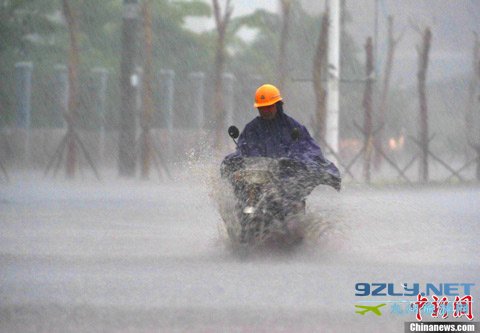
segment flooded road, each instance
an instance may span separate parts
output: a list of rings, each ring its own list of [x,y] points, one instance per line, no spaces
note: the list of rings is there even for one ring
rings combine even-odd
[[[320,221],[328,221],[333,227],[317,239],[310,239],[303,245],[288,253],[257,253],[243,261],[231,253],[219,231],[221,221],[207,183],[182,180],[156,184],[128,181],[97,185],[88,182],[71,184],[28,179],[15,181],[0,187],[0,331],[37,332],[94,331],[186,331],[345,332],[403,332],[403,322],[414,321],[414,314],[399,315],[393,312],[389,297],[355,297],[355,283],[392,283],[399,287],[404,283],[475,283],[472,294],[478,300],[480,284],[479,236],[480,232],[480,188],[472,186],[367,189],[348,185],[340,194],[328,188],[315,190],[307,202],[308,212]],[[388,303],[380,317],[368,312],[364,317],[355,313],[355,306],[365,299]],[[480,318],[480,306],[474,308],[475,319]]]

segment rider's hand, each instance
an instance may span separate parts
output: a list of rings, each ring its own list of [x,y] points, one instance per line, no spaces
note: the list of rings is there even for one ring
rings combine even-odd
[[[341,189],[341,183],[339,182],[337,183],[333,186],[335,190],[336,189],[338,191],[342,190]]]
[[[234,173],[242,168],[243,168],[243,158],[239,156],[236,156],[229,159],[226,159],[222,162],[221,167],[221,176],[227,178],[228,178]]]
[[[331,186],[336,190],[339,192],[341,189],[341,179],[333,179],[331,183]]]

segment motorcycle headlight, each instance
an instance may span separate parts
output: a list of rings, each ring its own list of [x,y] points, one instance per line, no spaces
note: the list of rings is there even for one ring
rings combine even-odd
[[[251,206],[248,206],[244,208],[243,211],[244,214],[254,214],[256,210],[256,208]]]
[[[268,172],[258,171],[254,172],[245,173],[244,178],[247,183],[254,184],[260,184],[258,185],[264,184],[269,182]]]

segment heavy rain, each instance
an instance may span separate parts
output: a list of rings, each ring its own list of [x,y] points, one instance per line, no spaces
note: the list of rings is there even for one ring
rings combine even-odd
[[[479,321],[480,223],[480,2],[476,0],[243,0],[81,0],[0,0],[0,332],[412,332],[433,321],[445,329],[458,324],[465,330]],[[255,133],[262,154],[247,144],[254,119],[270,131],[280,127],[269,125],[288,116],[295,128],[281,131],[280,147],[274,145],[279,133]],[[263,84],[273,84],[279,91],[271,105],[264,104]],[[242,170],[227,171],[225,156],[236,151]],[[299,155],[294,154],[310,135],[315,144]],[[270,120],[258,112],[274,105],[275,112]],[[243,134],[237,139],[232,124]]]

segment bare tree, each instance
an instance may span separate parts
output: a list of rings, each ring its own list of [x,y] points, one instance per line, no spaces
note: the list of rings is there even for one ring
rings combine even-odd
[[[474,108],[476,104],[475,97],[480,76],[480,41],[478,35],[475,32],[474,34],[473,61],[472,66],[473,69],[472,78],[469,85],[467,108],[465,116],[466,124],[466,128],[467,140],[471,143],[471,135],[473,127],[472,124]]]
[[[278,65],[278,77],[279,79],[278,84],[281,91],[284,87],[287,74],[287,47],[289,36],[289,32],[290,16],[292,4],[293,0],[279,0],[281,9],[282,17],[282,28],[280,38],[279,48]]]
[[[66,136],[67,140],[67,151],[66,172],[67,178],[74,178],[76,169],[77,159],[77,150],[74,129],[77,116],[78,96],[78,71],[79,59],[78,36],[78,25],[75,13],[68,0],[62,0],[63,9],[63,13],[66,20],[69,34],[68,71],[69,92],[68,93],[68,109],[65,115],[65,117],[67,124],[67,132]]]
[[[64,115],[67,125],[67,132],[51,158],[43,175],[46,176],[53,165],[56,164],[54,171],[55,176],[61,164],[63,157],[63,152],[66,146],[67,151],[66,164],[66,177],[72,180],[75,176],[77,161],[77,148],[80,148],[98,180],[101,180],[92,159],[76,132],[75,128],[78,115],[78,78],[79,54],[78,39],[79,31],[76,14],[71,4],[68,0],[62,0],[62,4],[63,14],[67,23],[70,45],[68,55],[68,97],[67,110],[65,110]]]
[[[424,29],[422,36],[422,46],[416,48],[419,59],[419,67],[417,75],[418,81],[419,102],[420,106],[419,112],[420,118],[420,122],[419,135],[421,147],[421,154],[420,173],[421,181],[428,182],[429,177],[428,170],[429,141],[428,120],[428,110],[426,90],[426,79],[429,60],[429,53],[431,45],[432,34],[430,28],[428,27]]]
[[[317,139],[324,141],[326,133],[326,91],[322,82],[327,57],[328,45],[329,14],[328,10],[322,15],[321,29],[317,43],[317,47],[314,59],[313,70],[313,81],[316,100],[315,121],[315,135]]]
[[[395,51],[398,44],[402,37],[395,38],[393,32],[393,24],[394,20],[392,16],[388,16],[388,45],[387,58],[384,70],[383,83],[380,102],[379,109],[378,118],[378,122],[381,127],[374,139],[375,145],[378,150],[375,155],[375,164],[379,167],[381,160],[381,155],[380,151],[384,151],[383,150],[385,123],[385,118],[387,111],[388,99],[390,87],[391,75],[393,68]]]
[[[141,148],[142,168],[141,170],[142,178],[146,179],[149,177],[152,154],[152,142],[150,130],[154,108],[153,103],[153,92],[152,88],[153,74],[153,40],[152,17],[151,11],[152,9],[152,0],[144,0],[143,3],[142,10],[144,37],[144,67],[142,91],[142,103],[143,109],[141,123],[142,132],[141,137]]]
[[[373,86],[374,78],[373,80],[374,70],[373,47],[372,38],[368,37],[365,47],[366,55],[366,78],[367,76],[363,101],[364,113],[364,143],[365,147],[364,160],[364,173],[365,181],[370,182],[371,175],[370,173],[371,159],[373,147],[372,135],[373,125],[372,112],[373,114]]]
[[[222,146],[222,133],[225,115],[224,114],[223,81],[222,75],[224,71],[226,59],[226,52],[225,48],[226,44],[226,31],[233,12],[233,8],[231,5],[231,0],[226,0],[225,9],[222,14],[218,0],[212,0],[214,12],[214,16],[218,35],[216,49],[214,67],[214,106],[215,118],[217,122],[217,127],[215,144],[215,148],[218,149]]]

